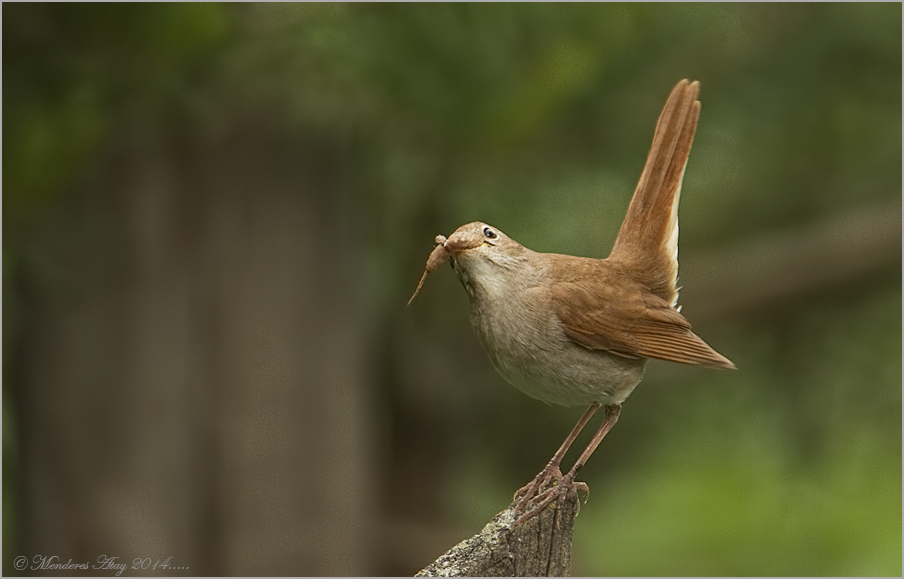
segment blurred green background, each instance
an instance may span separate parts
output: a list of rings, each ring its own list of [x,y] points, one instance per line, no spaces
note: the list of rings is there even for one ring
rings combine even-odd
[[[167,559],[187,575],[411,575],[482,526],[542,467],[584,409],[551,407],[523,396],[495,374],[469,327],[466,294],[447,266],[430,276],[418,299],[405,308],[438,232],[447,235],[468,220],[488,221],[533,250],[603,257],[608,253],[643,165],[660,109],[678,79],[701,80],[702,113],[684,184],[681,208],[681,304],[697,333],[739,366],[735,373],[653,362],[613,431],[581,474],[593,490],[577,521],[573,558],[574,575],[901,575],[901,4],[8,4],[3,14],[3,569],[13,575],[15,556],[57,556],[63,561]]]

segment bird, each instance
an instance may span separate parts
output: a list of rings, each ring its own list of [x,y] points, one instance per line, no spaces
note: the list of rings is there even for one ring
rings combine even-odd
[[[524,522],[573,488],[589,492],[586,483],[574,481],[577,474],[619,418],[622,405],[642,379],[649,358],[727,370],[736,366],[695,334],[678,305],[678,208],[682,184],[700,112],[699,83],[684,79],[674,87],[660,115],[645,166],[609,256],[602,259],[538,252],[528,249],[492,225],[478,221],[464,224],[448,237],[439,235],[410,303],[419,292],[428,274],[448,260],[468,294],[471,324],[495,369],[505,380],[528,396],[553,404],[588,408],[549,462],[533,480],[515,493],[515,525]],[[577,437],[599,408],[604,408],[604,420],[569,472],[563,476],[559,465]]]

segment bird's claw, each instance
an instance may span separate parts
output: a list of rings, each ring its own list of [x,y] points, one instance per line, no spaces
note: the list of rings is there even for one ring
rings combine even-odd
[[[550,485],[554,488],[563,477],[562,473],[557,466],[547,465],[531,482],[517,490],[514,494],[513,500],[519,501],[515,508],[515,512],[521,511],[539,494],[546,491]]]
[[[542,512],[553,500],[563,499],[571,489],[585,493],[585,504],[589,494],[589,486],[583,482],[574,482],[572,473],[562,476],[559,469],[555,467],[556,476],[545,469],[528,485],[516,492],[516,499],[527,488],[527,493],[523,496],[514,509],[515,515],[521,513],[512,526],[517,526]]]

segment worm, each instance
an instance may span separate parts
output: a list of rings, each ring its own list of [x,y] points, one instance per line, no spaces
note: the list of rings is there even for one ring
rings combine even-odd
[[[425,270],[420,279],[416,289],[411,297],[408,301],[409,306],[422,287],[428,274],[436,269],[449,257],[450,253],[446,245],[447,238],[442,235],[438,235],[435,239],[436,246],[429,256],[425,268]]]

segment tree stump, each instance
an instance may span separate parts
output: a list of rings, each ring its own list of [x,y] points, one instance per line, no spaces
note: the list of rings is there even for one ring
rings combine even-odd
[[[458,544],[418,573],[417,576],[570,576],[571,550],[575,518],[579,510],[579,501],[577,491],[572,489],[564,498],[550,503],[536,516],[513,528],[515,502],[495,516],[479,534]]]

